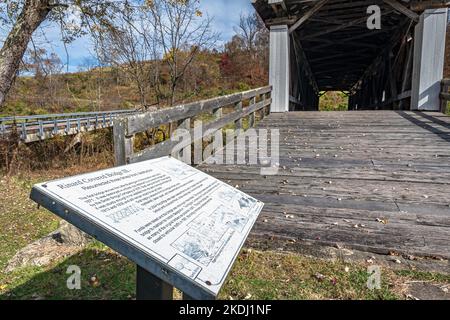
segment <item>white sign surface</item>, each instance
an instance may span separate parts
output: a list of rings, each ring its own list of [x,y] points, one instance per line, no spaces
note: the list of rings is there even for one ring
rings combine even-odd
[[[162,158],[36,185],[35,189],[44,195],[67,206],[72,212],[86,218],[98,226],[107,230],[113,235],[138,248],[175,272],[192,281],[211,294],[217,295],[231,267],[246,239],[263,206],[263,203],[220,181],[173,158]]]

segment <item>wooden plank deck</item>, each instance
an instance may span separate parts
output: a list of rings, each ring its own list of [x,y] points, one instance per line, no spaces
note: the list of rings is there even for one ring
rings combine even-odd
[[[450,258],[450,117],[437,113],[396,112],[392,111],[365,111],[361,112],[295,112],[283,114],[272,114],[258,124],[258,128],[276,128],[280,130],[280,170],[277,176],[261,176],[259,166],[231,165],[200,165],[201,169],[267,203],[251,234],[251,238],[270,242],[276,238],[294,242],[313,242],[317,244],[342,247],[383,254],[393,252],[428,257]]]

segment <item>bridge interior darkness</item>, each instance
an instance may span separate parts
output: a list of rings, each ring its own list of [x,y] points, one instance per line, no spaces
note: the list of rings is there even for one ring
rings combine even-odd
[[[415,40],[415,30],[420,20],[420,16],[425,10],[445,6],[441,1],[353,0],[254,0],[253,5],[268,28],[287,24],[289,36],[289,65],[290,71],[289,110],[317,110],[320,93],[324,91],[349,91],[349,110],[370,110],[385,109],[406,110],[411,109],[411,92],[413,84],[413,67],[415,54],[414,45],[419,39]],[[368,29],[368,20],[379,7],[381,18],[380,28]],[[376,27],[375,20],[370,20],[372,26]],[[368,12],[370,6],[378,6]]]

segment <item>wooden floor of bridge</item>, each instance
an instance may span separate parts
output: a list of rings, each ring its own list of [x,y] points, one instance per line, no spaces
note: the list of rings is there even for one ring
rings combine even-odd
[[[277,176],[261,176],[259,166],[233,165],[201,165],[202,170],[250,194],[265,203],[265,207],[249,238],[263,242],[270,246],[271,242],[314,243],[384,254],[391,252],[421,256],[450,258],[450,118],[440,113],[427,113],[384,111],[364,111],[360,112],[297,112],[281,114],[272,114],[259,123],[258,128],[280,129],[280,170]]]

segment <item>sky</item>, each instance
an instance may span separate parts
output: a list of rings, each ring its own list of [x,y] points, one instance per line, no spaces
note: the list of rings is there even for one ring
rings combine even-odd
[[[213,29],[220,34],[219,45],[228,41],[234,35],[234,27],[238,24],[241,13],[249,13],[254,10],[251,4],[251,0],[200,0],[201,9],[203,13],[208,15],[214,18],[213,23]],[[42,33],[45,33],[45,46],[49,52],[56,52],[66,66],[65,70],[72,72],[78,71],[81,66],[85,63],[87,59],[92,59],[92,51],[90,41],[88,37],[79,38],[67,46],[67,51],[69,55],[68,60],[65,48],[61,41],[59,27],[50,25],[37,32],[37,38],[42,37]]]

